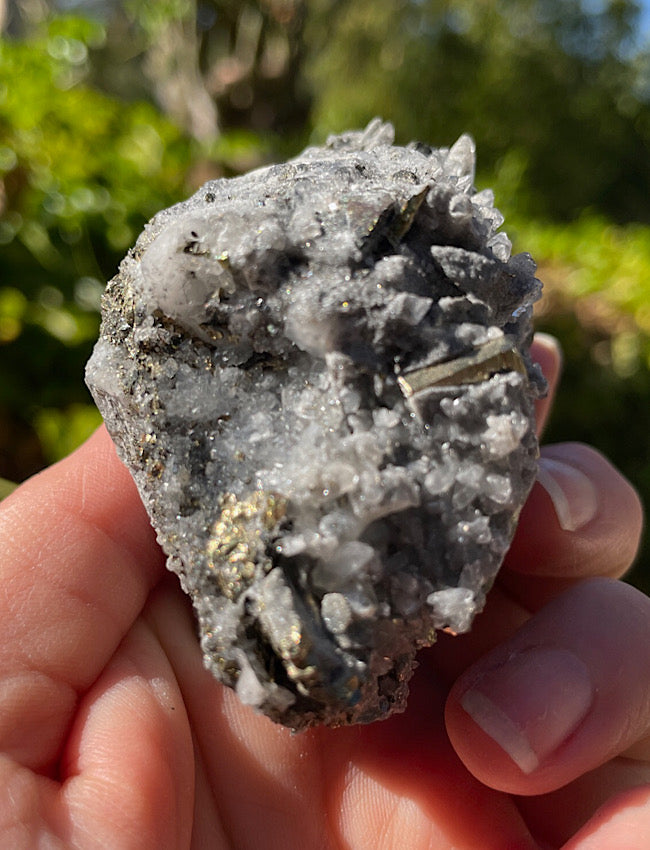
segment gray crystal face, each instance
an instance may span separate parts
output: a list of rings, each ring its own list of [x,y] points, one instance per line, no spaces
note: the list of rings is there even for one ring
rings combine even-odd
[[[206,666],[245,702],[291,728],[373,721],[404,709],[416,651],[434,641],[436,629],[465,632],[483,603],[511,540],[519,511],[535,478],[537,452],[532,401],[543,389],[543,379],[529,358],[532,304],[541,290],[529,255],[512,256],[491,193],[473,187],[474,146],[465,135],[450,149],[394,146],[392,127],[375,120],[365,131],[343,134],[287,163],[207,184],[190,199],[154,216],[105,292],[101,335],[87,369],[87,381],[123,459],[131,470],[169,563],[194,603]]]

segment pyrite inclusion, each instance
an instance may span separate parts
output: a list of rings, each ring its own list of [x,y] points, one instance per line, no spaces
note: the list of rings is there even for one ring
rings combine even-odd
[[[132,472],[168,560],[195,605],[206,666],[247,703],[288,727],[372,721],[404,708],[417,649],[434,642],[436,629],[466,632],[495,577],[537,470],[533,402],[544,382],[529,358],[532,304],[540,290],[529,255],[513,256],[490,192],[473,189],[474,143],[465,135],[450,149],[393,146],[393,127],[375,120],[363,131],[336,136],[287,163],[208,183],[191,198],[155,216],[124,260],[104,296],[102,333],[87,368],[87,380],[121,456]]]

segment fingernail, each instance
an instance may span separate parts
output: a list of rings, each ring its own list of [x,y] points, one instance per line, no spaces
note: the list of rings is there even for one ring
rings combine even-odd
[[[556,337],[546,333],[537,331],[534,336],[535,342],[553,353],[558,353],[561,358],[562,352],[559,342]]]
[[[588,712],[593,700],[593,688],[588,670],[580,659],[566,649],[529,649],[508,659],[506,663],[483,674],[461,698],[461,705],[479,727],[502,748],[523,773],[530,774],[564,742],[574,733]]]
[[[537,480],[546,491],[551,499],[561,528],[566,531],[577,531],[593,519],[597,512],[598,506],[597,492],[590,479],[580,470],[562,461],[542,455],[539,462]]]

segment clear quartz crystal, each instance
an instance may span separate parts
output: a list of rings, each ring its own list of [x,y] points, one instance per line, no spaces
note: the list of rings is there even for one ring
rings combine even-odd
[[[416,651],[435,640],[435,629],[464,632],[482,606],[512,537],[519,511],[535,477],[537,452],[532,401],[543,391],[543,379],[529,357],[532,305],[541,290],[529,255],[513,256],[491,193],[473,189],[474,145],[465,135],[451,149],[393,145],[393,127],[376,120],[363,131],[335,136],[286,163],[204,185],[192,198],[154,216],[105,290],[101,335],[87,369],[87,380],[123,460],[130,468],[172,569],[194,602],[206,666],[247,704],[291,728],[373,721],[404,709]]]

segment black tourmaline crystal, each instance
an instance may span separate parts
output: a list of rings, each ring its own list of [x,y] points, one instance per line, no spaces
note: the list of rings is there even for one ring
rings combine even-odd
[[[513,257],[491,194],[473,187],[474,146],[465,135],[450,149],[393,145],[393,127],[374,120],[365,131],[336,136],[287,163],[207,184],[190,199],[153,217],[104,294],[101,336],[87,369],[88,383],[123,459],[132,472],[168,560],[195,605],[206,666],[248,704],[291,728],[373,721],[404,709],[416,651],[434,641],[437,628],[465,632],[482,606],[513,535],[517,517],[535,477],[537,452],[532,401],[544,390],[542,377],[529,358],[532,304],[541,291],[532,259],[524,253]]]

